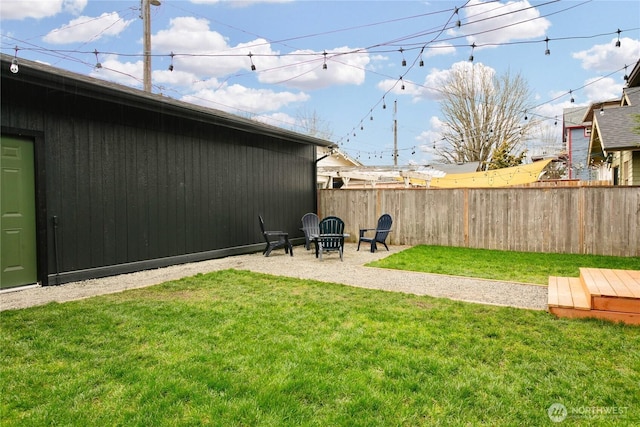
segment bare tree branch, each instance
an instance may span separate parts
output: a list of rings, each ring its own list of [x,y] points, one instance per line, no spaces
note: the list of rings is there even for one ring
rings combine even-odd
[[[509,72],[497,77],[492,69],[481,64],[454,66],[450,77],[443,87],[443,98],[440,103],[444,124],[443,138],[449,143],[437,150],[439,160],[446,163],[471,162],[480,162],[479,170],[486,170],[493,161],[493,156],[499,153],[501,165],[507,158],[516,161],[524,159],[524,142],[535,123],[532,116],[523,122],[527,109],[532,108],[533,102],[527,83],[519,74],[513,75]]]

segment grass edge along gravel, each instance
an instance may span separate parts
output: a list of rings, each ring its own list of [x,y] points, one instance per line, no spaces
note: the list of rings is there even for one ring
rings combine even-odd
[[[572,254],[555,254],[511,251],[424,245],[418,245],[368,264],[368,266],[411,271],[514,282],[548,285],[548,276],[579,277],[579,267],[588,267],[614,269],[640,269],[640,257],[624,257]]]
[[[232,270],[224,270],[116,294],[2,313],[0,333],[0,403],[3,425],[238,425],[283,426],[368,425],[538,425],[550,423],[547,410],[557,402],[570,410],[564,425],[582,425],[586,415],[570,411],[574,408],[627,408],[616,415],[590,414],[589,425],[632,425],[640,422],[640,353],[640,328],[593,320],[559,320],[545,312],[465,303],[430,297],[380,291]]]

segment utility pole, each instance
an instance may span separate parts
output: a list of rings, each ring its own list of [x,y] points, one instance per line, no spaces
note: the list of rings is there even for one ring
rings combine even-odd
[[[394,150],[393,152],[394,166],[397,166],[398,151],[397,144],[397,100],[395,100],[394,103]]]
[[[159,0],[141,0],[141,4],[143,24],[143,42],[144,48],[143,69],[143,86],[145,92],[151,92],[151,28],[150,9],[150,5],[159,6],[161,4]]]

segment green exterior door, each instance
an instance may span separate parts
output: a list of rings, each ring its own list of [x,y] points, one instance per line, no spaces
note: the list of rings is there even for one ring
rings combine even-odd
[[[37,283],[35,183],[34,145],[32,140],[1,136],[0,141],[0,289],[32,284]]]

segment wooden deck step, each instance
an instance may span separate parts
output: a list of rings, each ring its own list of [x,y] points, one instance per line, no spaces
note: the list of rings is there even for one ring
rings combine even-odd
[[[549,297],[548,304],[549,306],[585,310],[591,310],[590,300],[583,287],[579,278],[560,277],[556,276],[549,276]]]
[[[576,318],[591,317],[619,321],[630,324],[640,325],[640,271],[634,270],[622,270],[587,268],[580,268],[580,278],[559,277],[553,276],[549,277],[548,300],[549,311],[559,317]]]
[[[640,314],[640,281],[634,278],[634,272],[630,270],[596,269],[595,268],[580,268],[580,275],[582,280],[590,295],[592,309],[636,313]]]

